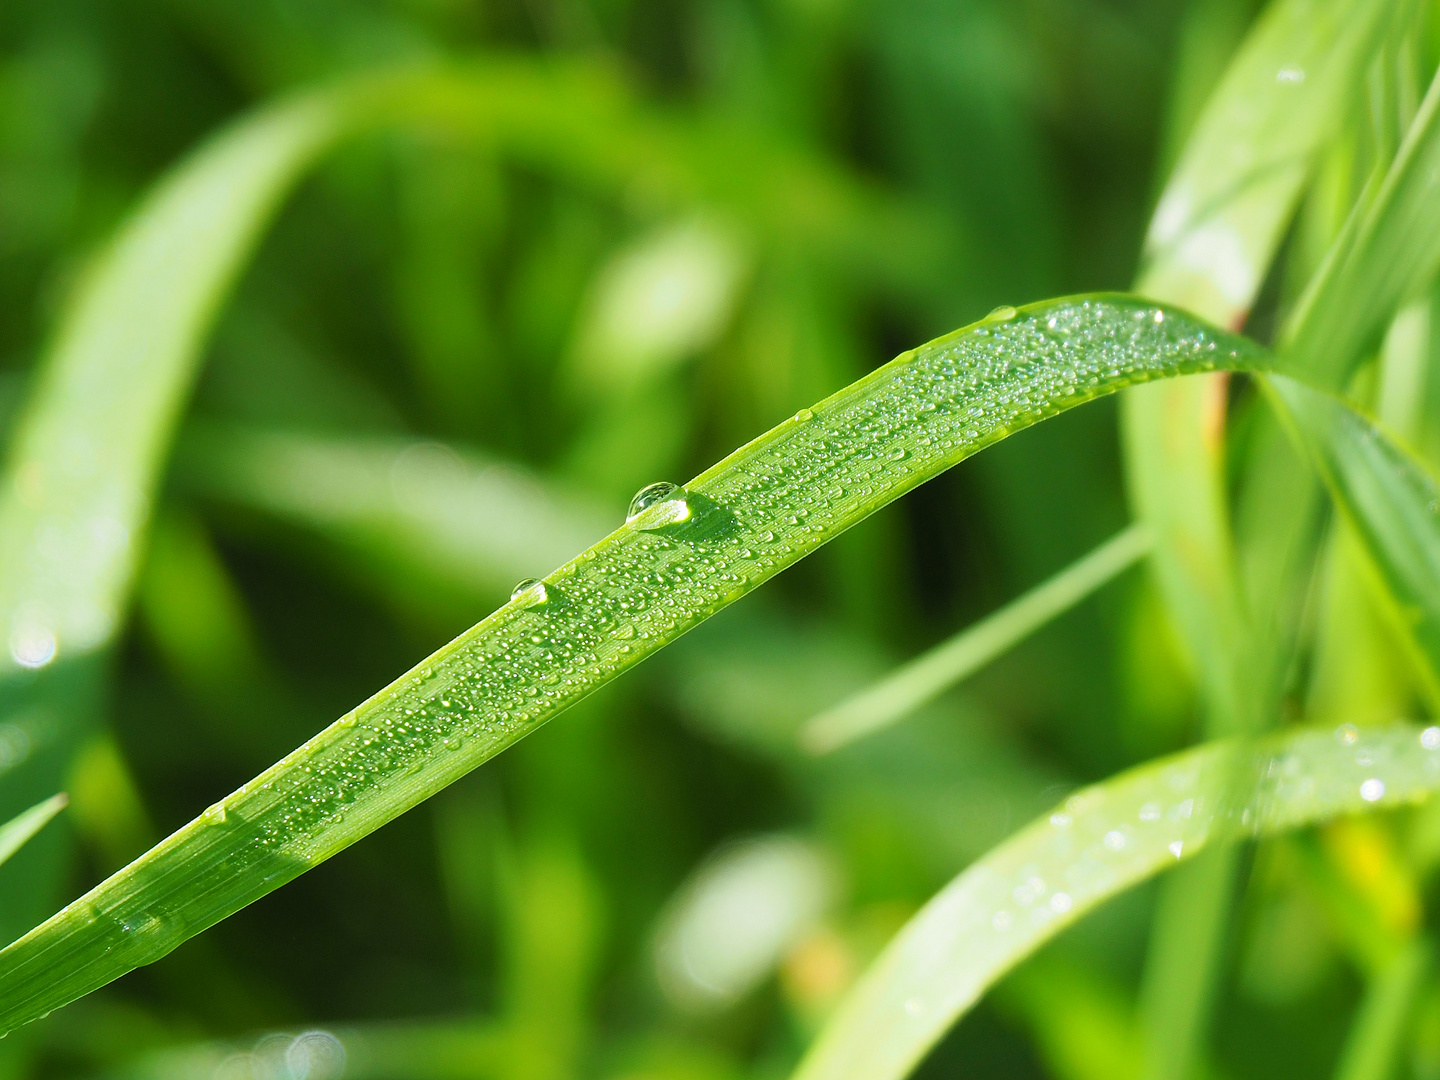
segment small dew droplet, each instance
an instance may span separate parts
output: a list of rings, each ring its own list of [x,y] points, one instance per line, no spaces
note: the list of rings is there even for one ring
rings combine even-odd
[[[806,422],[812,419],[814,415],[813,411],[808,408],[803,408],[794,415],[794,420],[798,422]]]
[[[683,487],[669,482],[657,482],[642,488],[631,501],[626,518],[627,524],[634,524],[640,531],[652,531],[688,520],[691,515],[691,510]]]
[[[1304,69],[1296,66],[1288,66],[1279,70],[1276,75],[1276,81],[1283,84],[1297,85],[1305,82],[1306,74]]]
[[[1015,307],[1008,305],[1000,305],[995,308],[985,317],[984,321],[988,323],[1003,322],[1007,322],[1012,320],[1017,317],[1018,312]]]
[[[1368,778],[1360,786],[1360,797],[1367,802],[1376,802],[1384,796],[1386,788],[1384,781],[1378,778]]]
[[[512,602],[520,602],[522,607],[529,608],[541,606],[549,600],[548,590],[542,580],[531,578],[527,578],[519,582],[512,591],[510,598]]]
[[[1440,727],[1433,726],[1425,728],[1421,733],[1420,738],[1421,746],[1428,750],[1435,750],[1440,749]]]
[[[1353,745],[1358,739],[1358,728],[1353,724],[1347,723],[1339,726],[1335,732],[1335,736],[1338,742],[1343,745]]]

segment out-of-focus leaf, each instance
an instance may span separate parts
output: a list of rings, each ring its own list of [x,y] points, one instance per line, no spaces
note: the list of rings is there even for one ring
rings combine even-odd
[[[59,793],[25,811],[0,827],[0,863],[5,862],[46,824],[68,804],[68,796],[64,793]]]
[[[1440,702],[1440,563],[1440,486],[1426,468],[1367,420],[1332,397],[1286,378],[1276,377],[1267,381],[1301,443],[1319,468],[1337,502],[1365,544],[1387,592],[1396,602],[1403,640],[1416,644],[1418,667],[1432,701]]]
[[[1208,102],[1159,200],[1150,224],[1137,291],[1186,307],[1227,327],[1242,325],[1314,163],[1349,112],[1375,48],[1403,4],[1378,0],[1276,0],[1258,20]],[[1270,719],[1293,630],[1276,610],[1294,591],[1315,500],[1308,484],[1291,482],[1277,488],[1283,499],[1263,503],[1264,572],[1239,577],[1224,476],[1226,379],[1215,376],[1133,390],[1121,404],[1128,488],[1138,516],[1151,527],[1155,543],[1153,562],[1166,604],[1196,665],[1210,734],[1255,731]],[[1141,997],[1147,1028],[1146,1080],[1186,1080],[1197,1057],[1207,1019],[1234,874],[1233,854],[1220,850],[1171,876],[1161,897]],[[1200,908],[1193,899],[1203,893],[1218,901]],[[1261,590],[1247,597],[1245,586],[1254,581]]]
[[[810,720],[800,734],[802,746],[814,753],[826,753],[900,719],[947,688],[965,678],[1098,589],[1148,552],[1150,542],[1143,527],[1131,527],[1013,602],[887,675],[883,679]]]
[[[607,532],[613,518],[579,495],[569,495],[515,467],[437,442],[390,437],[325,436],[234,426],[196,425],[185,434],[177,464],[177,480],[194,493],[258,510],[338,539],[381,575],[402,571],[405,588],[421,588],[421,578],[430,578],[430,588],[451,598],[451,610],[473,611],[477,605],[507,594],[518,580],[540,574],[589,546]]]
[[[885,504],[988,445],[1076,404],[1145,380],[1225,367],[1253,370],[1270,362],[1264,350],[1168,310],[1121,297],[1095,296],[1011,308],[904,355],[733,453],[683,488],[662,483],[640,493],[623,527],[547,577],[514,592],[511,602],[80,900],[0,953],[0,1027],[13,1028],[144,964],[378,828]]]
[[[1335,1074],[1335,1080],[1384,1080],[1394,1074],[1406,1025],[1414,1008],[1414,1000],[1431,961],[1431,950],[1426,943],[1416,940],[1390,963],[1386,970],[1370,986],[1348,1038]]]
[[[670,1001],[685,1011],[701,1013],[731,1005],[773,970],[788,949],[823,916],[834,901],[838,883],[838,870],[824,853],[794,836],[756,838],[723,850],[701,867],[671,903],[655,939],[656,976]]]
[[[1281,348],[1293,353],[1305,369],[1307,381],[1340,391],[1369,347],[1375,345],[1401,302],[1413,298],[1430,283],[1440,265],[1440,217],[1433,211],[1440,196],[1440,80],[1434,81],[1397,155],[1373,200],[1362,200],[1354,210],[1355,217],[1303,299]]]
[[[1263,836],[1342,814],[1418,801],[1440,785],[1440,731],[1399,725],[1358,733],[1354,741],[1307,729],[1270,737],[1248,750],[1243,743],[1213,743],[1136,769],[1071,796],[1050,815],[1031,824],[961,874],[917,914],[856,985],[794,1074],[797,1080],[899,1080],[994,980],[1087,911],[1132,885],[1238,831]],[[1239,762],[1246,784],[1242,799],[1232,803],[1225,793]]]

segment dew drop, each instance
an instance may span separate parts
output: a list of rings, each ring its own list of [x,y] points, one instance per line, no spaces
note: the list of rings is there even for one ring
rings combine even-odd
[[[794,420],[798,422],[805,422],[811,420],[814,415],[813,411],[807,407],[798,411],[794,416]]]
[[[512,591],[510,598],[512,602],[519,602],[523,608],[531,608],[540,606],[548,602],[549,598],[547,587],[542,580],[531,578],[527,578],[519,582]]]
[[[1428,750],[1433,750],[1440,749],[1440,727],[1432,726],[1423,730],[1420,735],[1421,746]]]
[[[669,482],[657,482],[642,488],[632,500],[627,512],[626,523],[635,525],[640,531],[653,531],[688,520],[691,515],[691,510],[683,487]]]
[[[1384,796],[1386,788],[1384,781],[1378,778],[1368,778],[1360,786],[1360,797],[1367,802],[1376,802]]]
[[[1336,729],[1335,736],[1338,742],[1343,745],[1353,745],[1358,739],[1358,729],[1354,724],[1346,723],[1341,725]]]
[[[986,316],[984,321],[988,323],[1001,322],[1007,322],[1013,320],[1019,314],[1015,307],[1008,305],[1000,305],[995,308]]]
[[[1279,70],[1276,75],[1276,81],[1283,84],[1296,85],[1303,83],[1306,77],[1305,69],[1295,66],[1288,66]]]

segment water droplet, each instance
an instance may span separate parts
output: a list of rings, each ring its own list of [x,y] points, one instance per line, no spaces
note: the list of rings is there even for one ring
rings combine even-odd
[[[1297,66],[1287,66],[1277,71],[1276,81],[1283,84],[1296,85],[1303,83],[1306,77],[1304,69]]]
[[[1013,922],[1013,918],[1009,912],[1002,910],[996,912],[992,919],[992,924],[996,930],[1005,931],[1009,929]]]
[[[803,408],[794,415],[794,420],[798,422],[805,422],[811,420],[814,415],[813,411],[808,408]]]
[[[688,520],[692,513],[684,489],[678,485],[668,482],[657,482],[641,489],[631,501],[626,518],[627,524],[633,523],[640,531],[653,531]]]
[[[1052,911],[1058,914],[1063,914],[1071,910],[1073,903],[1072,899],[1068,893],[1062,892],[1057,892],[1050,898],[1050,907]]]
[[[913,996],[905,1001],[904,1006],[906,1013],[913,1017],[919,1017],[925,1012],[925,1006],[923,1000]]]
[[[1161,814],[1160,807],[1154,803],[1147,803],[1139,809],[1139,819],[1145,822],[1153,822],[1159,820]]]
[[[1183,841],[1177,840],[1172,842],[1168,845],[1168,849],[1176,859],[1181,858],[1184,846]]]
[[[1368,778],[1360,786],[1360,797],[1367,802],[1376,802],[1384,796],[1386,788],[1384,781],[1378,778]]]
[[[1072,823],[1072,819],[1070,815],[1060,812],[1058,812],[1051,815],[1050,822],[1052,826],[1058,829],[1067,829]]]
[[[1003,322],[1007,322],[1013,320],[1019,314],[1015,307],[1008,305],[1000,305],[995,308],[985,317],[984,321],[988,323]]]
[[[1104,837],[1103,841],[1106,847],[1112,850],[1117,851],[1122,850],[1126,844],[1126,838],[1123,833],[1118,830],[1110,830]]]
[[[1347,723],[1341,725],[1336,729],[1335,736],[1338,742],[1344,745],[1352,745],[1358,740],[1358,728],[1353,724]]]
[[[547,588],[542,580],[531,578],[527,578],[519,582],[512,591],[510,598],[512,602],[519,602],[522,607],[529,608],[541,606],[548,602],[549,596]]]
[[[1440,749],[1440,727],[1432,726],[1423,730],[1420,735],[1420,741],[1422,746],[1428,750],[1435,750]]]

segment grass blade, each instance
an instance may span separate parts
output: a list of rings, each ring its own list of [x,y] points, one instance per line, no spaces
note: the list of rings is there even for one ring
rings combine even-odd
[[[1440,731],[1399,725],[1362,731],[1354,745],[1312,729],[1265,738],[1250,752],[1240,743],[1214,743],[1141,767],[1073,795],[1052,814],[1029,825],[957,877],[907,924],[855,987],[795,1073],[796,1080],[899,1080],[996,979],[1066,926],[1107,899],[1229,834],[1234,828],[1262,836],[1347,813],[1421,800],[1440,786],[1440,753],[1426,745],[1440,745]],[[1249,782],[1237,809],[1225,815],[1222,793],[1239,755]]]
[[[30,808],[0,827],[0,863],[4,863],[68,804],[68,797],[63,791]]]
[[[0,505],[0,633],[10,647],[0,652],[0,676],[47,664],[70,653],[90,651],[106,643],[118,623],[158,467],[210,321],[264,221],[290,183],[336,133],[337,109],[323,99],[307,98],[274,109],[216,139],[156,190],[92,268],[41,370],[11,447]]]
[[[1374,199],[1361,201],[1354,211],[1355,221],[1349,225],[1299,305],[1283,348],[1302,360],[1310,382],[1340,391],[1369,347],[1375,345],[1399,304],[1424,289],[1440,266],[1440,222],[1433,210],[1440,195],[1440,79],[1437,75]]]
[[[1417,939],[1391,961],[1369,987],[1347,1039],[1334,1080],[1384,1080],[1393,1075],[1402,1037],[1431,960],[1431,950],[1427,942]]]
[[[1323,476],[1338,506],[1354,526],[1389,597],[1403,640],[1413,644],[1416,670],[1432,702],[1440,703],[1440,559],[1440,485],[1424,465],[1385,435],[1373,424],[1332,397],[1284,377],[1267,379],[1265,383],[1299,442]]]
[[[1123,297],[1091,296],[1010,309],[904,355],[740,449],[681,489],[672,489],[607,538],[546,578],[132,864],[0,953],[0,1028],[11,1029],[170,951],[176,945],[339,851],[491,757],[565,708],[906,491],[1012,432],[1105,393],[1146,380],[1217,368],[1256,369],[1270,362],[1263,350],[1179,314]]]
[[[880,681],[810,720],[800,733],[801,746],[813,753],[827,753],[899,720],[952,685],[963,680],[1130,567],[1150,550],[1148,534],[1142,526],[1131,526],[1034,589],[886,676]]]

